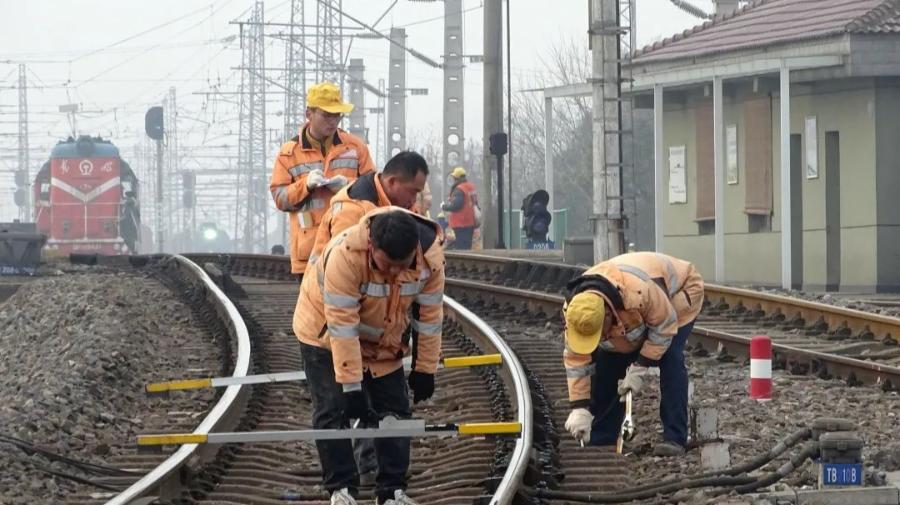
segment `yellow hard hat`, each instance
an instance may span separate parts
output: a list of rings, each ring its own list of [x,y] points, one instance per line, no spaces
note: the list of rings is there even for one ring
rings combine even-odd
[[[465,167],[460,166],[455,168],[451,171],[451,176],[455,178],[459,178],[464,177],[466,176],[466,172],[464,168]]]
[[[346,103],[342,101],[340,88],[334,84],[329,82],[323,82],[314,85],[308,89],[307,98],[307,107],[321,109],[329,113],[337,113],[344,114],[349,113],[354,109],[354,105],[350,103]]]
[[[567,344],[570,350],[579,354],[591,354],[598,346],[602,336],[602,332],[605,315],[605,299],[596,292],[588,291],[577,294],[564,308],[566,325],[565,336]]]

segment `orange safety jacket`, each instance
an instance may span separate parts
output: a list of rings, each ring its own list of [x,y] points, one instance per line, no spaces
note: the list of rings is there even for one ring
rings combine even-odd
[[[468,181],[464,181],[455,185],[451,191],[450,200],[451,205],[459,197],[454,197],[453,193],[458,191],[462,193],[462,204],[461,208],[454,210],[450,210],[448,220],[450,228],[461,228],[474,227],[476,223],[474,209],[474,207],[477,203],[477,191],[475,185]]]
[[[691,263],[664,254],[651,252],[639,252],[620,255],[594,266],[569,284],[570,298],[583,291],[597,292],[603,299],[615,319],[608,333],[603,334],[598,348],[605,352],[628,353],[640,350],[640,362],[653,366],[661,359],[679,328],[695,320],[702,307],[704,296],[704,284],[701,276]],[[564,357],[570,402],[586,403],[590,399],[591,383],[594,367],[592,354],[576,354],[566,346]]]
[[[439,225],[412,213],[419,226],[419,241],[414,262],[410,268],[393,277],[377,269],[369,253],[369,225],[372,217],[383,212],[403,210],[398,207],[385,207],[371,211],[359,223],[338,234],[327,246],[314,266],[315,273],[304,276],[293,319],[293,329],[300,342],[328,349],[332,352],[336,381],[349,390],[359,387],[365,369],[378,378],[393,372],[402,367],[402,358],[409,350],[408,342],[404,342],[403,333],[410,324],[410,308],[414,301],[420,306],[411,326],[414,333],[413,370],[435,374],[440,354],[443,311],[444,269],[443,240]]]
[[[309,259],[310,265],[315,262],[332,238],[339,233],[352,226],[358,224],[362,217],[375,208],[390,206],[391,202],[383,190],[380,179],[375,171],[362,176],[350,185],[342,189],[332,198],[330,206],[324,215],[319,225],[312,253]]]
[[[284,144],[276,157],[270,182],[270,190],[277,209],[290,213],[290,252],[292,273],[304,273],[315,242],[317,228],[328,207],[334,192],[324,185],[309,191],[306,184],[309,173],[314,170],[321,170],[326,179],[342,174],[350,182],[375,169],[367,147],[362,140],[342,130],[338,130],[331,139],[332,145],[326,156],[310,142],[306,134],[308,123],[301,128],[300,134]]]

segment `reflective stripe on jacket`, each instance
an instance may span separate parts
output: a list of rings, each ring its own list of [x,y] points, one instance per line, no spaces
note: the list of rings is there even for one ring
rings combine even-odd
[[[458,228],[475,227],[475,222],[474,205],[477,201],[477,190],[472,182],[464,181],[455,185],[451,192],[450,199],[451,203],[457,197],[453,194],[458,192],[462,194],[462,207],[457,210],[449,211],[449,216],[448,220],[450,228]]]
[[[325,156],[310,143],[305,132],[308,122],[297,137],[284,144],[276,157],[270,182],[270,191],[277,209],[290,213],[290,254],[293,273],[303,273],[314,245],[318,225],[329,206],[333,193],[329,188],[322,186],[309,191],[306,184],[309,173],[320,169],[326,179],[341,174],[351,182],[360,176],[375,169],[367,147],[362,140],[342,130],[337,130],[332,139],[332,147]]]
[[[662,358],[678,329],[696,319],[702,307],[704,295],[703,279],[691,263],[663,254],[651,252],[639,252],[620,255],[597,265],[588,270],[572,284],[571,296],[583,291],[595,291],[606,300],[607,310],[613,307],[614,322],[609,332],[602,337],[599,350],[608,352],[629,353],[639,350],[642,357],[652,362]],[[589,400],[594,365],[592,355],[575,353],[566,348],[564,355],[570,401]],[[610,293],[606,286],[615,291]]]
[[[374,377],[381,377],[402,367],[402,358],[409,349],[402,337],[409,324],[417,335],[413,366],[416,371],[435,373],[440,353],[444,281],[443,237],[437,224],[413,214],[419,226],[420,240],[413,266],[392,278],[376,269],[369,253],[369,224],[373,215],[402,208],[386,207],[369,212],[359,223],[338,234],[325,248],[309,274],[304,276],[293,319],[293,331],[301,342],[329,349],[333,355],[336,381],[341,384],[354,385],[361,382],[363,371],[367,368]],[[419,304],[418,317],[410,322],[410,307],[414,301]]]

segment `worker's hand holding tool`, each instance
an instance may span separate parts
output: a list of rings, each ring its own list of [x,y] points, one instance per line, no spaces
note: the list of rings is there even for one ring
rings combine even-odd
[[[624,379],[619,382],[617,391],[620,396],[622,401],[624,401],[624,397],[630,390],[635,396],[639,394],[643,386],[644,379],[648,374],[648,368],[637,364],[632,364],[627,370]]]
[[[565,428],[571,433],[574,438],[583,444],[589,442],[593,417],[589,410],[585,408],[576,408],[571,411],[565,424]]]
[[[347,426],[352,426],[351,419],[359,419],[363,426],[377,425],[378,420],[377,415],[370,406],[367,398],[362,390],[355,390],[343,393],[344,397],[344,420]]]

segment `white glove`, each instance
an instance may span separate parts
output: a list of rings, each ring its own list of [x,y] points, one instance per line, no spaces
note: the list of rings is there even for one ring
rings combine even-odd
[[[327,184],[328,189],[335,193],[348,184],[349,180],[345,176],[341,175],[337,175],[332,177]]]
[[[321,169],[315,169],[310,172],[307,176],[306,186],[309,191],[311,191],[316,188],[319,187],[324,180],[324,175]]]
[[[635,364],[632,364],[627,370],[624,379],[619,382],[617,390],[618,394],[623,397],[630,391],[636,396],[639,394],[643,386],[644,378],[648,375],[649,371],[647,367]]]
[[[576,408],[571,411],[565,424],[565,427],[577,441],[588,442],[590,438],[593,416],[587,408]]]

